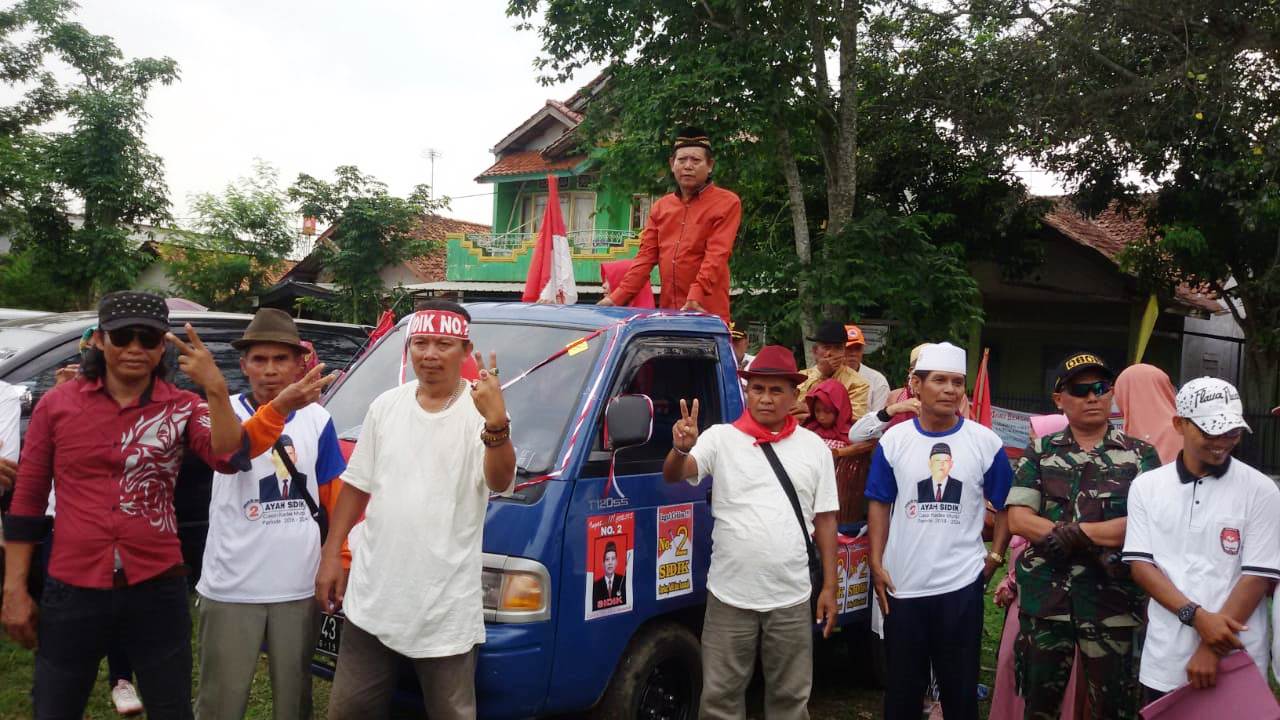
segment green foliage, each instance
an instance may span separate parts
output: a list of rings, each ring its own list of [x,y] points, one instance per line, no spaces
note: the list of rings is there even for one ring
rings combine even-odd
[[[180,247],[162,249],[162,256],[169,266],[169,276],[178,294],[214,309],[230,311],[247,311],[253,308],[252,298],[271,286],[270,278],[280,270],[283,260],[293,248],[297,236],[287,194],[280,186],[277,171],[269,164],[257,160],[252,176],[228,185],[221,195],[204,194],[191,198],[197,233],[186,234]]]
[[[996,259],[1013,275],[1039,261],[1034,240],[1045,205],[1031,200],[1021,182],[1008,170],[998,145],[953,132],[946,123],[956,99],[937,93],[938,53],[967,53],[964,39],[931,21],[897,11],[897,3],[825,0],[748,3],[725,0],[689,3],[678,0],[511,0],[507,12],[530,23],[541,12],[542,67],[549,80],[559,80],[588,63],[610,63],[607,89],[593,100],[579,133],[600,164],[603,184],[632,192],[670,187],[666,163],[675,129],[684,124],[699,124],[711,133],[716,154],[715,180],[742,196],[744,216],[731,265],[735,283],[747,291],[733,300],[736,319],[769,322],[771,340],[800,345],[802,317],[823,314],[851,319],[880,318],[895,324],[883,364],[893,370],[906,349],[924,339],[965,338],[982,305],[965,263],[974,259]],[[812,262],[800,261],[785,172],[784,130],[799,174]],[[839,182],[853,164],[854,202],[844,203]],[[849,142],[846,109],[856,101],[856,124]],[[826,57],[850,62],[829,78]],[[839,52],[856,41],[856,55]],[[847,225],[840,213],[856,207]],[[845,92],[852,76],[857,92]],[[857,163],[842,159],[851,151]]]
[[[338,287],[339,300],[324,305],[331,317],[349,322],[373,323],[380,312],[385,292],[380,272],[383,268],[432,251],[433,243],[415,237],[414,232],[421,214],[447,206],[448,198],[431,200],[425,186],[418,186],[407,199],[392,196],[382,182],[361,173],[355,166],[339,166],[331,183],[302,173],[288,191],[289,198],[299,204],[302,215],[315,217],[332,225],[334,229],[316,246],[323,263]]]
[[[1013,153],[1031,157],[1068,178],[1078,205],[1095,212],[1114,202],[1143,208],[1157,239],[1129,249],[1124,260],[1146,286],[1168,296],[1179,284],[1212,289],[1244,310],[1236,315],[1247,337],[1246,404],[1260,411],[1280,403],[1280,270],[1280,13],[1272,0],[1165,2],[1161,0],[1093,0],[1042,7],[1013,0],[951,3],[956,12],[940,14],[924,2],[919,15],[933,17],[940,34],[951,33],[968,41],[970,52],[951,60],[933,89],[968,99],[954,118],[959,130]]]
[[[55,310],[89,306],[103,292],[127,287],[148,260],[127,237],[133,223],[166,221],[168,204],[161,160],[147,149],[143,140],[146,96],[155,83],[168,84],[177,79],[177,65],[171,58],[126,60],[109,37],[93,34],[69,18],[76,6],[66,0],[26,0],[0,12],[0,77],[18,98],[0,111],[0,230],[13,233],[13,250],[24,257],[17,264],[28,268],[40,282],[25,296],[8,289],[12,303]],[[63,63],[77,73],[75,82],[60,84],[48,67],[53,62]],[[65,117],[70,128],[61,132],[41,129],[47,121]],[[74,224],[65,217],[72,207],[82,214]]]

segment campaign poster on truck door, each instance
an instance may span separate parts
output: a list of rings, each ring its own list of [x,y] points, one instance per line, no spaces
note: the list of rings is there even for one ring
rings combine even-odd
[[[845,591],[845,602],[844,611],[849,612],[860,610],[868,607],[870,598],[869,545],[868,539],[864,536],[855,540],[855,542],[845,547],[848,558],[847,565],[849,569]]]
[[[694,504],[685,504],[662,506],[657,509],[657,531],[656,598],[660,600],[682,596],[693,593],[693,538]]]
[[[585,619],[589,620],[632,611],[633,603],[634,521],[634,512],[623,512],[589,516],[587,520],[587,548],[588,552],[585,588]]]

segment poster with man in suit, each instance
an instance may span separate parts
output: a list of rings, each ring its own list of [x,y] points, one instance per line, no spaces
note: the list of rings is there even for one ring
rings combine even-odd
[[[950,476],[953,464],[950,446],[945,443],[936,443],[931,450],[929,460],[930,478],[922,479],[917,485],[918,503],[933,503],[960,504],[963,488],[961,482]]]
[[[263,503],[291,499],[302,499],[304,489],[301,482],[295,483],[277,449],[272,449],[271,458],[276,473],[259,479],[259,502]],[[279,446],[284,448],[295,468],[297,467],[298,459],[292,439],[287,435],[280,435]]]
[[[633,560],[634,512],[592,516],[587,519],[587,545],[588,551],[586,579],[586,620],[627,612],[632,609],[632,580],[631,565]]]

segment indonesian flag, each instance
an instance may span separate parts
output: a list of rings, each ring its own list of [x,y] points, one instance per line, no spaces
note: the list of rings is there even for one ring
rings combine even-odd
[[[379,318],[375,328],[371,333],[367,344],[371,346],[384,335],[391,331],[395,325],[395,317],[392,311],[389,309],[383,311]]]
[[[984,349],[982,359],[975,380],[973,394],[969,409],[969,419],[977,422],[989,428],[992,426],[992,406],[990,390],[990,381],[988,365],[989,355],[989,349]]]
[[[530,266],[522,301],[556,304],[574,304],[577,300],[577,293],[565,227],[558,198],[556,176],[547,175],[548,195],[546,209]]]

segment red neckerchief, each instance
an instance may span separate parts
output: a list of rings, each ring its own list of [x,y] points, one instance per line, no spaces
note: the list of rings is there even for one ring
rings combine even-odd
[[[754,445],[758,445],[764,442],[775,442],[783,440],[794,433],[798,426],[795,417],[789,414],[786,417],[782,429],[775,433],[769,430],[757,422],[751,415],[749,411],[743,413],[732,425],[737,429],[755,439]]]

